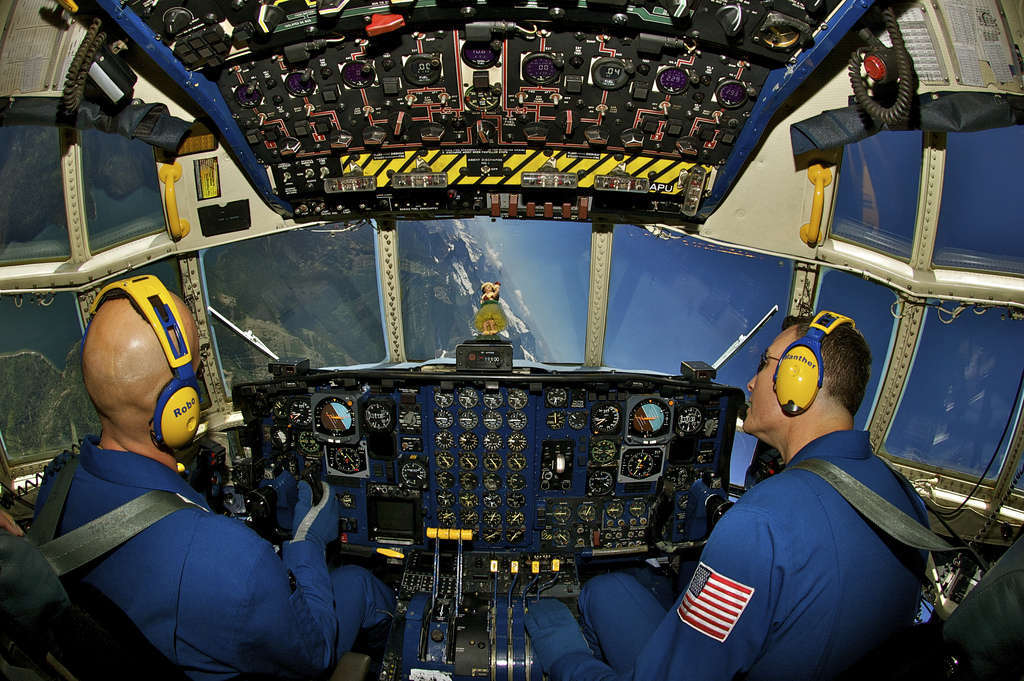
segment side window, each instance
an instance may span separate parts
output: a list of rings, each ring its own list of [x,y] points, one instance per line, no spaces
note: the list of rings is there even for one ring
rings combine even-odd
[[[90,250],[95,253],[145,235],[157,233],[166,228],[152,147],[143,142],[96,131],[84,131],[81,136],[83,172],[85,188],[85,207]]]
[[[1021,380],[1024,375],[1024,356],[1019,352],[1024,340],[1024,322],[1004,319],[996,308],[979,315],[965,313],[950,322],[933,308],[928,311],[906,387],[885,441],[885,449],[893,456],[955,470],[971,476],[997,477],[1008,447],[1015,422],[1019,417]]]
[[[75,295],[70,292],[40,296],[0,296],[0,326],[6,330],[0,337],[0,430],[9,461],[16,462],[50,457],[80,441],[86,434],[99,434],[99,422],[82,383],[79,349],[82,331]]]
[[[59,134],[57,128],[16,127],[0,127],[0,187],[5,188],[0,194],[0,263],[11,263],[67,259],[70,255],[61,171]]]
[[[896,299],[895,293],[886,287],[847,273],[835,270],[826,270],[821,280],[818,298],[818,310],[826,309],[841,313],[853,318],[857,329],[863,334],[871,350],[872,358],[871,377],[859,410],[855,415],[855,427],[863,430],[867,426],[886,365],[895,321],[890,311],[891,305]]]

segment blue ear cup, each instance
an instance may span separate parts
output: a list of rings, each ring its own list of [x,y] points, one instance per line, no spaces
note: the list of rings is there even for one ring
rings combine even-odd
[[[773,377],[776,396],[783,411],[791,415],[801,414],[810,407],[822,385],[823,379],[823,369],[821,351],[821,341],[830,333],[840,326],[847,324],[855,327],[854,321],[850,317],[827,311],[821,311],[813,319],[806,334],[789,345],[782,354]]]
[[[151,429],[154,443],[177,449],[190,443],[199,426],[199,384],[192,365],[193,355],[171,296],[160,280],[151,275],[143,275],[111,283],[101,290],[90,310],[89,320],[82,341],[81,348],[83,352],[93,316],[101,305],[108,300],[120,297],[129,299],[135,308],[152,327],[158,338],[173,377],[162,389],[156,401]]]

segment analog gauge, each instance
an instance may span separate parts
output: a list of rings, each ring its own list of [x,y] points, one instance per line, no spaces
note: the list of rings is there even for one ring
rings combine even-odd
[[[491,431],[485,434],[483,438],[483,443],[485,451],[494,452],[502,448],[504,443],[502,437],[499,433]]]
[[[558,524],[565,524],[572,518],[572,509],[568,503],[560,502],[553,507],[549,512],[549,513]]]
[[[492,47],[488,42],[465,42],[461,49],[461,55],[464,62],[472,68],[477,69],[484,69],[492,67],[496,65],[500,57],[500,52]]]
[[[271,414],[275,419],[282,420],[287,418],[289,402],[286,398],[282,397],[274,400],[271,409]]]
[[[517,527],[525,525],[525,514],[519,510],[511,510],[506,513],[506,523],[510,526]]]
[[[508,447],[511,452],[521,452],[527,448],[528,444],[526,436],[521,433],[512,433],[508,439]],[[511,468],[511,461],[512,457],[510,455],[509,459]],[[525,459],[524,461],[524,467],[525,465]]]
[[[546,422],[549,429],[554,430],[559,430],[564,427],[566,418],[564,412],[558,411],[552,411],[547,415]]]
[[[355,422],[353,418],[350,401],[344,401],[334,398],[328,398],[319,402],[316,408],[316,416],[319,430],[329,435],[348,435],[354,430]]]
[[[667,432],[670,424],[668,405],[660,399],[649,398],[641,401],[634,406],[630,412],[629,421],[629,431],[631,435],[646,438],[657,437]]]
[[[502,532],[500,525],[496,528],[486,528],[481,534],[482,541],[486,543],[497,544],[501,542]]]
[[[284,83],[286,90],[295,97],[302,97],[310,95],[316,91],[317,85],[316,81],[313,79],[311,71],[294,71],[285,76]]]
[[[569,533],[565,530],[561,529],[553,532],[552,537],[552,542],[555,547],[566,547],[569,543]]]
[[[592,432],[596,434],[611,434],[619,431],[621,420],[621,409],[616,403],[604,402],[594,406],[591,411],[591,424]]]
[[[473,492],[461,492],[459,495],[459,505],[465,508],[476,508],[479,504],[479,499]]]
[[[287,430],[283,428],[274,426],[270,430],[270,441],[273,448],[284,452],[289,446],[291,438]]]
[[[372,432],[383,433],[391,431],[394,426],[394,408],[392,402],[381,400],[369,400],[364,409],[364,419],[368,429]]]
[[[675,425],[677,433],[681,435],[688,435],[696,433],[700,429],[703,424],[703,415],[701,409],[695,406],[685,406],[678,410],[675,419]]]
[[[681,466],[671,468],[671,477],[677,489],[685,489],[689,486],[690,480],[690,475],[687,467]]]
[[[365,468],[362,455],[357,448],[346,446],[328,446],[326,456],[328,465],[335,470],[345,474],[354,474],[360,472]]]
[[[520,509],[524,507],[526,503],[525,495],[520,492],[513,492],[508,495],[506,501],[507,506],[512,509]]]
[[[640,518],[645,517],[647,509],[647,505],[645,501],[641,499],[632,499],[628,505],[628,510],[631,515],[636,518]]]
[[[402,463],[400,468],[399,475],[402,484],[406,487],[414,489],[421,489],[426,486],[427,478],[427,471],[425,466],[422,462],[410,460]]]
[[[341,67],[340,71],[343,82],[350,87],[355,88],[363,88],[371,86],[375,81],[376,76],[373,68],[370,64],[354,61],[347,61]]]
[[[623,502],[614,499],[605,506],[605,513],[609,518],[616,519],[620,518],[622,516],[624,509]]]
[[[567,406],[569,397],[568,389],[557,387],[548,389],[545,395],[545,403],[547,407],[554,408],[563,408]]]
[[[455,526],[457,519],[456,513],[453,510],[443,509],[438,511],[437,517],[439,526],[451,528]]]
[[[492,409],[484,412],[482,416],[482,421],[486,429],[493,431],[501,428],[503,421],[502,414]]]
[[[403,66],[403,74],[408,82],[413,85],[424,86],[436,83],[442,75],[442,66],[440,56],[431,54],[414,54],[409,57]]]
[[[486,526],[493,527],[501,527],[502,523],[502,515],[500,511],[494,510],[488,510],[483,513],[483,522]]]
[[[604,90],[616,90],[624,86],[630,79],[630,70],[622,60],[611,57],[603,57],[594,61],[591,70],[592,82],[598,87]]]
[[[468,431],[459,435],[458,442],[459,440],[459,445],[462,449],[471,450],[475,450],[479,444],[479,438],[475,433]]]
[[[445,490],[438,493],[437,496],[437,504],[442,507],[451,507],[455,505],[457,500],[454,494],[450,491]]]
[[[470,409],[476,406],[479,402],[479,395],[475,389],[467,386],[459,389],[457,395],[458,401],[461,406],[466,409]]]
[[[451,449],[455,444],[455,436],[449,431],[443,430],[436,433],[434,437],[434,443],[437,448],[442,449]]]
[[[585,523],[591,523],[596,517],[596,505],[592,502],[582,502],[577,508],[577,517]]]
[[[476,474],[471,472],[463,472],[459,474],[459,480],[460,488],[464,490],[473,490],[477,488],[479,481]]]
[[[522,78],[533,85],[548,85],[554,83],[559,79],[560,67],[552,55],[545,53],[535,53],[526,56],[522,62]]]
[[[483,480],[484,488],[491,492],[496,491],[502,488],[503,482],[502,477],[495,473],[491,472],[485,474]]]
[[[507,458],[507,465],[510,470],[515,471],[520,471],[524,470],[527,464],[526,457],[517,451],[509,454]]]
[[[492,410],[500,408],[504,403],[504,398],[500,392],[491,390],[492,391],[485,391],[483,395],[482,401],[485,407]]]
[[[800,42],[802,38],[810,36],[810,27],[803,22],[778,12],[770,12],[762,24],[756,31],[752,38],[754,42],[762,43],[773,50],[785,51],[795,47]]]
[[[463,528],[471,528],[476,526],[479,522],[479,512],[475,509],[466,509],[460,514],[460,518]]]
[[[611,493],[614,488],[614,477],[610,471],[597,469],[599,470],[590,470],[587,481],[587,496],[603,496]]]
[[[513,388],[508,391],[508,404],[512,409],[519,410],[525,408],[528,402],[528,395],[526,391],[518,388]]]
[[[459,458],[460,468],[463,470],[469,470],[471,471],[476,469],[478,465],[478,459],[474,454],[465,452],[461,453]]]
[[[451,469],[455,464],[455,459],[454,455],[446,451],[436,453],[435,457],[435,461],[438,467],[444,469]]]
[[[622,455],[622,474],[635,480],[642,480],[650,477],[657,472],[658,462],[656,455],[657,450],[647,449],[630,449],[625,451]]]
[[[527,485],[525,477],[519,473],[514,473],[508,476],[507,483],[508,489],[512,491],[520,491],[526,488]]]
[[[526,428],[528,420],[527,415],[522,411],[519,410],[508,413],[507,418],[508,426],[515,431],[520,431]]]
[[[234,93],[237,103],[244,108],[254,108],[260,105],[263,101],[263,94],[260,88],[254,83],[239,85],[234,91]]]
[[[485,470],[494,472],[500,470],[503,466],[503,460],[499,455],[491,453],[492,454],[485,454],[483,461],[483,465]]]
[[[293,400],[290,404],[288,414],[288,418],[291,423],[298,426],[307,426],[312,424],[312,409],[308,398],[300,398]]]
[[[440,471],[436,473],[436,480],[439,488],[445,490],[449,490],[453,488],[456,480],[454,475],[450,472],[446,471]]]
[[[468,408],[459,412],[458,419],[459,425],[465,430],[472,430],[478,425],[479,419],[476,413]]]
[[[498,107],[500,103],[500,89],[489,87],[475,87],[471,86],[465,90],[464,97],[466,107],[471,110],[480,112],[485,111],[489,111]]]
[[[570,428],[577,431],[582,430],[587,427],[587,413],[583,411],[575,411],[568,414],[567,421]]]
[[[659,72],[656,78],[656,82],[660,91],[673,95],[682,93],[686,88],[689,82],[689,74],[684,70],[675,66],[671,66],[664,69]]]
[[[439,391],[434,393],[434,402],[436,406],[443,408],[451,407],[454,403],[454,394],[449,391]]]
[[[506,541],[510,544],[516,544],[521,542],[525,535],[525,527],[520,528],[515,528],[506,531]]]
[[[320,444],[313,433],[309,431],[299,431],[297,437],[297,447],[304,455],[312,455],[320,453]]]
[[[502,504],[502,499],[501,495],[495,492],[488,492],[483,495],[482,502],[484,507],[490,509],[498,509]]]
[[[617,453],[617,446],[614,440],[607,439],[593,439],[590,445],[590,464],[596,466],[606,466],[611,464],[615,461]]]
[[[454,417],[452,413],[445,409],[435,409],[434,416],[434,424],[440,429],[446,429],[454,425]]]
[[[742,106],[747,100],[748,96],[746,88],[739,80],[728,79],[720,82],[716,89],[715,95],[717,100],[720,105],[726,108],[736,108]]]
[[[401,431],[409,433],[417,433],[421,432],[422,421],[420,409],[418,405],[408,407],[402,406],[399,411],[399,422]]]

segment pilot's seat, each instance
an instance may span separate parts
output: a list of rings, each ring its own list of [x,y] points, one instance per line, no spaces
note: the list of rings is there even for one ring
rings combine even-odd
[[[9,681],[94,681],[146,679],[152,681],[186,681],[187,677],[155,648],[120,609],[97,591],[79,583],[66,589],[37,548],[25,539],[0,531],[0,678]],[[369,669],[370,657],[350,652],[343,656],[330,677],[330,681],[363,681]]]

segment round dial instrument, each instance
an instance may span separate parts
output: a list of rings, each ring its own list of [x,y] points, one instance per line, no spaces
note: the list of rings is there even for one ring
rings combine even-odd
[[[565,524],[572,518],[572,510],[568,503],[560,502],[553,507],[550,512],[551,517],[559,524]]]
[[[498,451],[504,444],[502,437],[498,432],[489,432],[484,435],[483,442],[484,448],[486,451],[493,452]]]
[[[465,508],[476,508],[479,504],[479,498],[472,492],[460,492],[459,497],[459,505]]]
[[[457,395],[458,401],[461,406],[466,409],[470,409],[476,406],[479,402],[479,396],[476,390],[471,387],[466,386],[459,389]]]
[[[453,488],[456,480],[454,475],[448,471],[440,471],[436,473],[436,480],[439,488],[445,490],[449,490]]]
[[[254,83],[239,85],[234,91],[234,93],[237,103],[244,108],[254,108],[260,105],[263,101],[263,94],[260,88]]]
[[[501,495],[495,492],[488,492],[484,494],[482,501],[484,507],[490,509],[496,509],[501,507],[502,503],[502,499]]]
[[[437,496],[437,504],[442,507],[451,507],[455,505],[457,500],[454,494],[450,491],[445,490],[438,493]]]
[[[477,458],[474,454],[466,452],[460,453],[459,459],[460,469],[465,470],[476,470],[479,462]]]
[[[470,86],[465,90],[464,99],[467,108],[473,111],[489,111],[498,107],[501,101],[500,93],[500,89],[489,87],[476,87]]]
[[[737,108],[743,105],[747,100],[748,96],[746,88],[739,80],[729,79],[720,82],[716,89],[715,95],[719,104],[725,108]]]
[[[525,390],[518,388],[513,388],[508,391],[508,403],[511,408],[515,410],[520,410],[526,407],[528,400],[528,395]]]
[[[519,544],[525,537],[525,527],[517,528],[507,530],[505,535],[507,544]]]
[[[492,492],[496,491],[502,488],[503,484],[503,479],[495,473],[490,472],[484,474],[483,482],[484,488]]]
[[[508,447],[511,452],[522,452],[527,448],[528,444],[527,438],[524,434],[516,432],[511,434],[508,439]],[[509,466],[512,467],[512,457],[510,454],[509,461]],[[525,459],[523,459],[523,465],[525,468]]]
[[[641,518],[645,516],[647,509],[647,505],[645,501],[641,499],[632,499],[628,505],[629,514],[636,518]]]
[[[399,411],[399,422],[401,430],[408,433],[418,433],[421,431],[422,419],[419,405],[415,405],[410,407],[402,406]]]
[[[649,449],[641,448],[626,450],[622,455],[622,473],[630,478],[637,480],[642,480],[650,477],[657,472],[657,460],[653,451]]]
[[[568,404],[569,396],[568,389],[561,387],[554,387],[548,389],[545,395],[545,405],[552,408],[565,408]]]
[[[614,499],[605,506],[605,513],[609,518],[616,519],[620,518],[622,515],[624,510],[624,506],[622,502]]]
[[[484,392],[482,400],[484,406],[491,410],[499,408],[504,405],[504,399],[501,393],[502,392],[490,390]]]
[[[587,427],[587,419],[588,421],[587,413],[583,411],[573,411],[568,414],[567,421],[570,428],[577,431],[582,430]]]
[[[463,528],[471,528],[476,526],[479,522],[479,512],[475,509],[466,509],[460,514],[460,518]]]
[[[526,457],[517,451],[514,451],[508,455],[506,463],[509,469],[513,471],[520,471],[524,470],[527,464]]]
[[[482,541],[486,543],[496,544],[501,543],[502,533],[500,525],[495,528],[486,528],[481,534]]]
[[[460,473],[459,478],[459,482],[461,490],[475,490],[479,483],[477,475],[469,471]]]
[[[288,409],[288,418],[291,423],[298,426],[308,426],[312,424],[312,410],[310,402],[308,398],[303,397],[292,400]]]
[[[465,430],[470,430],[475,429],[479,422],[479,418],[476,413],[470,409],[464,409],[459,412],[458,419],[459,425]]]
[[[546,424],[550,430],[561,430],[565,425],[565,419],[566,421],[565,413],[561,411],[550,411],[546,418]]]
[[[660,399],[648,398],[637,403],[630,412],[629,421],[629,431],[631,435],[646,438],[658,437],[667,432],[670,424],[668,405]]]
[[[274,418],[279,420],[284,419],[287,417],[288,402],[286,398],[282,397],[274,400],[271,407],[271,414]]]
[[[511,510],[506,513],[506,521],[508,525],[514,527],[525,526],[525,514],[519,510]]]
[[[621,59],[610,57],[604,57],[594,61],[591,70],[592,82],[598,87],[604,90],[616,90],[624,86],[630,80],[630,74],[625,63]]]
[[[703,424],[703,414],[701,408],[690,405],[679,408],[676,414],[675,421],[676,431],[681,435],[689,435],[698,432]]]
[[[617,446],[615,441],[610,439],[592,439],[590,445],[590,464],[597,466],[606,466],[611,464],[615,461],[617,454]]]
[[[435,461],[438,467],[442,469],[451,469],[455,464],[455,457],[451,452],[445,451],[440,451],[435,454]]]
[[[614,478],[611,471],[598,469],[589,471],[587,482],[587,496],[603,496],[611,493],[614,488]]]
[[[350,87],[355,88],[363,88],[371,86],[375,81],[376,75],[372,66],[366,63],[354,61],[347,61],[342,66],[340,71],[343,82]]]
[[[394,406],[391,402],[382,400],[369,400],[364,409],[364,419],[369,431],[380,433],[390,432],[394,426]]]
[[[546,53],[535,53],[526,56],[522,62],[522,78],[533,85],[546,85],[554,83],[559,79],[560,69],[554,57]]]
[[[452,510],[448,509],[442,509],[438,511],[437,517],[439,526],[447,528],[453,527],[456,525],[457,517],[456,513]]]
[[[618,404],[607,402],[602,402],[593,406],[591,410],[591,429],[594,434],[609,434],[619,432],[621,421],[621,410]]]
[[[461,56],[464,62],[472,68],[477,69],[485,69],[496,65],[500,57],[500,52],[492,47],[490,43],[482,42],[465,42],[461,49]]]
[[[514,473],[508,476],[507,483],[508,489],[512,491],[519,491],[526,488],[526,479],[521,473]]]
[[[399,475],[402,484],[407,487],[415,489],[421,489],[426,486],[427,476],[427,471],[426,467],[422,462],[409,460],[402,463],[400,468]]]
[[[485,470],[493,472],[501,470],[504,463],[501,456],[493,453],[484,454],[483,463]]]
[[[451,407],[454,403],[454,394],[449,391],[438,391],[434,393],[434,402],[436,406],[443,408]]]
[[[450,449],[455,446],[455,437],[449,430],[443,430],[436,433],[434,437],[434,444],[439,449]]]
[[[678,67],[672,66],[664,69],[659,72],[656,78],[656,82],[660,91],[673,95],[682,93],[686,88],[689,82],[689,76],[686,71]]]
[[[331,467],[345,474],[354,474],[363,470],[362,457],[357,448],[348,446],[327,446],[327,460]]]
[[[289,433],[286,429],[278,426],[275,426],[270,429],[270,440],[272,447],[280,451],[283,451],[287,449],[291,440]]]
[[[291,94],[297,97],[303,97],[314,93],[317,87],[316,81],[312,78],[311,71],[297,71],[289,73],[285,78],[284,82],[286,90]]]
[[[297,435],[297,448],[305,455],[312,455],[320,453],[320,443],[311,431],[299,431]]]
[[[408,82],[413,85],[424,86],[436,83],[442,75],[442,66],[440,56],[431,54],[414,54],[409,57],[403,66],[403,74]]]
[[[577,508],[577,517],[582,521],[586,523],[592,522],[596,517],[596,506],[594,502],[587,501],[580,504]]]
[[[454,417],[452,413],[445,409],[435,409],[434,416],[434,422],[437,428],[442,429],[450,428],[454,423]]]
[[[483,413],[482,417],[482,421],[486,429],[493,431],[501,428],[503,421],[501,413],[493,410],[492,408]]]
[[[522,411],[517,410],[509,413],[507,416],[507,421],[510,428],[515,431],[520,431],[526,428],[528,420],[527,415]]]
[[[483,522],[486,526],[493,527],[500,527],[502,524],[502,515],[500,511],[494,510],[487,510],[482,514]]]
[[[522,509],[526,504],[526,500],[525,495],[520,492],[512,492],[508,494],[506,501],[507,506],[511,509]]]
[[[473,431],[468,431],[459,435],[458,442],[459,440],[459,445],[462,449],[471,450],[475,450],[479,444],[479,438]]]

